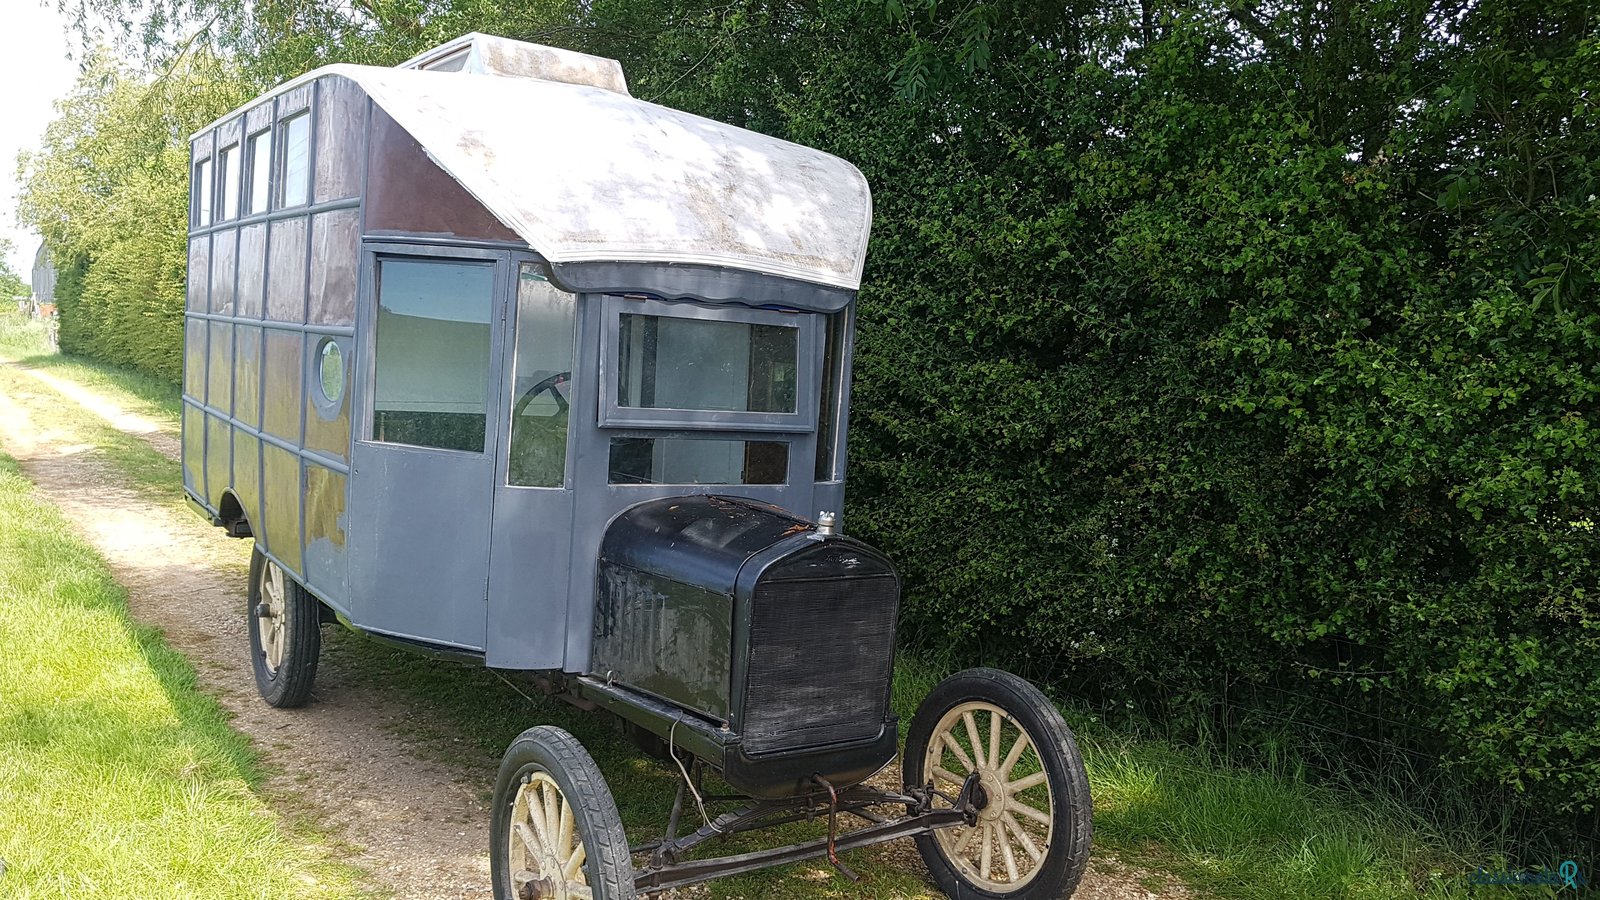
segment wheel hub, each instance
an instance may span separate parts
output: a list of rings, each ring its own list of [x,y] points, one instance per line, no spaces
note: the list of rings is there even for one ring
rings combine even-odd
[[[979,782],[974,793],[974,803],[979,812],[979,821],[997,822],[1006,810],[1006,793],[998,773],[993,768],[985,767],[979,769]]]
[[[285,599],[286,587],[283,570],[275,563],[269,560],[263,566],[260,589],[260,600],[253,611],[256,620],[255,625],[266,667],[269,673],[276,674],[283,662],[285,654]]]

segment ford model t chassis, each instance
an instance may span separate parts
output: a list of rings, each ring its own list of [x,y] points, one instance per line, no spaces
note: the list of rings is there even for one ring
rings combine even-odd
[[[939,888],[953,898],[1061,899],[1072,892],[1088,861],[1091,803],[1081,757],[1061,716],[1035,687],[1001,671],[974,669],[947,678],[921,704],[904,735],[889,705],[901,580],[884,556],[844,533],[832,512],[842,508],[855,303],[872,216],[865,178],[831,155],[633,99],[615,61],[470,34],[393,69],[332,65],[259,97],[195,135],[185,340],[183,467],[186,494],[202,516],[255,544],[249,584],[249,638],[258,689],[270,705],[294,708],[311,698],[323,624],[336,622],[378,640],[515,674],[585,709],[611,714],[681,782],[660,837],[631,846],[597,765],[569,733],[545,725],[525,731],[504,754],[494,794],[490,855],[496,898],[620,899],[818,856],[853,878],[841,852],[911,837]],[[813,841],[773,849],[717,856],[717,839],[793,822],[812,822]]]
[[[900,838],[913,838],[937,886],[951,897],[1063,898],[1070,895],[1088,860],[1091,802],[1081,756],[1059,712],[1034,686],[993,668],[962,671],[939,684],[920,705],[907,733],[899,777],[877,777],[896,756],[900,734],[889,701],[898,581],[888,562],[866,545],[766,504],[720,495],[689,495],[642,502],[611,523],[601,548],[592,674],[538,673],[538,684],[582,707],[613,712],[644,749],[657,755],[680,776],[677,795],[661,839],[630,846],[606,783],[591,757],[571,734],[552,726],[533,727],[517,738],[504,755],[494,793],[490,852],[496,898],[623,898],[822,856],[845,877],[856,878],[839,853]],[[315,669],[321,607],[260,554],[252,570],[250,630],[259,688],[269,702],[288,706],[306,700]],[[719,838],[798,821],[824,822],[826,834],[810,842],[728,856],[705,855],[701,849]],[[734,794],[707,792],[708,769]]]

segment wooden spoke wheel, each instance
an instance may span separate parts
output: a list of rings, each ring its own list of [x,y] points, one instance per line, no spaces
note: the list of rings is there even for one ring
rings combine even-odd
[[[496,788],[491,833],[491,864],[495,900],[635,900],[634,874],[628,846],[613,798],[592,759],[573,736],[558,728],[543,726],[524,731],[511,745],[502,762]]]
[[[267,704],[283,708],[300,706],[309,700],[315,679],[320,651],[320,602],[285,573],[279,565],[268,558],[257,548],[252,555],[247,600],[247,625],[253,669],[258,691]]]
[[[909,731],[903,773],[908,786],[932,784],[940,793],[954,797],[973,774],[977,775],[975,824],[942,829],[917,839],[918,847],[936,883],[951,898],[994,897],[1058,900],[1071,894],[1088,862],[1092,805],[1082,760],[1070,731],[1053,705],[1031,684],[1013,675],[988,668],[959,672],[936,687],[918,710]]]

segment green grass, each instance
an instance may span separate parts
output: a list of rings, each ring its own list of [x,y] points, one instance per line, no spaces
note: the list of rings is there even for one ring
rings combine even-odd
[[[1421,816],[1382,791],[1339,789],[1309,777],[1289,759],[1270,756],[1264,765],[1241,766],[1212,754],[1153,736],[1114,731],[1068,702],[1062,706],[1084,749],[1095,798],[1096,851],[1176,877],[1204,896],[1241,900],[1448,900],[1469,896],[1545,897],[1544,888],[1468,888],[1465,875],[1479,864],[1496,869],[1508,857],[1469,826],[1441,828],[1448,815]],[[487,793],[498,756],[518,732],[534,724],[554,724],[572,731],[598,759],[634,841],[658,835],[670,807],[675,775],[668,767],[635,751],[604,715],[581,712],[555,699],[529,699],[489,671],[416,657],[329,628],[324,652],[358,677],[391,692],[419,712],[407,727],[418,746],[452,762]],[[908,848],[858,850],[846,859],[865,879],[853,886],[819,862],[714,882],[712,897],[787,900],[806,898],[932,898],[938,896],[904,865]],[[58,405],[34,412],[77,429],[154,496],[178,497],[178,470],[142,442],[113,431],[83,411]],[[108,368],[35,357],[32,363],[90,384],[124,405],[148,402],[144,415],[176,417],[176,391],[165,399],[141,386],[141,379]],[[897,668],[893,701],[903,725],[948,667],[934,661],[903,658]],[[762,838],[744,837],[723,846],[732,853],[816,835],[816,826],[793,826]],[[0,319],[0,355],[14,356],[7,333]],[[28,377],[0,370],[0,391],[12,388],[5,379]]]
[[[257,791],[259,772],[246,740],[228,727],[224,712],[197,689],[195,675],[181,655],[168,648],[154,631],[130,622],[123,594],[106,568],[55,509],[36,498],[10,458],[0,457],[0,691],[0,857],[5,863],[0,892],[5,897],[114,897],[124,900],[188,897],[328,898],[358,895],[352,875],[278,818]]]
[[[177,385],[147,375],[82,357],[62,355],[48,348],[42,324],[11,311],[0,312],[0,356],[72,380],[105,396],[131,413],[146,417],[176,432],[181,411],[180,404],[181,391]]]

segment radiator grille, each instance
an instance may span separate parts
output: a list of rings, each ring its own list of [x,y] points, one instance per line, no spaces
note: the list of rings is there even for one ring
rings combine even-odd
[[[888,574],[865,577],[842,577],[763,581],[754,589],[742,728],[746,751],[756,754],[870,739],[878,735],[886,718],[898,600],[897,579]]]

